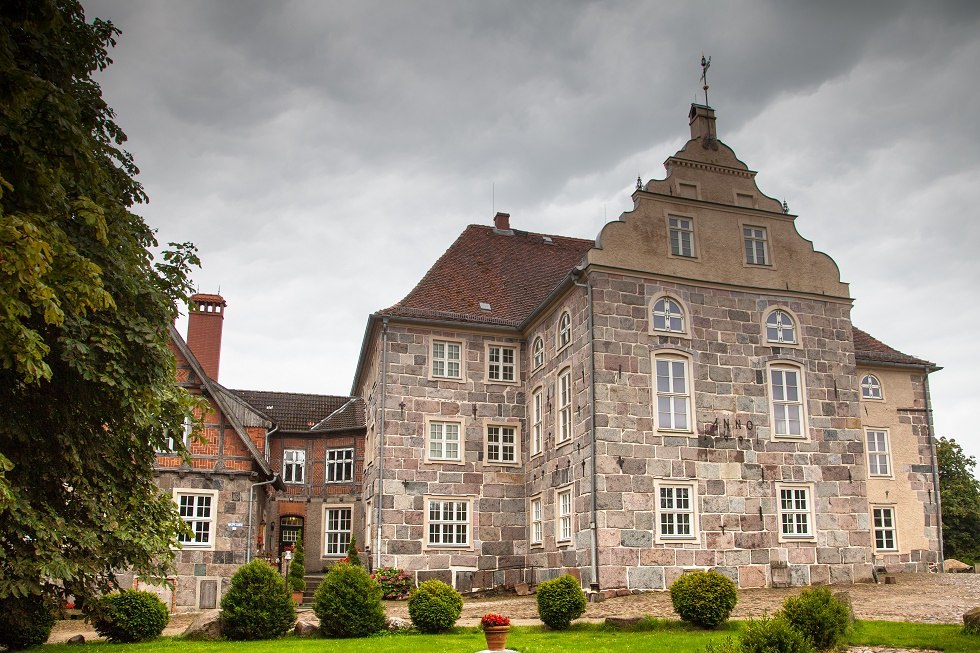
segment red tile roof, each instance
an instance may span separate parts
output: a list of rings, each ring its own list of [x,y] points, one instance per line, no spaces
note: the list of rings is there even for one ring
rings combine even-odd
[[[892,348],[858,328],[853,327],[853,336],[856,359],[858,363],[867,363],[872,364],[878,362],[906,365],[920,367],[938,368],[934,363],[905,354]]]
[[[362,400],[349,397],[266,391],[238,390],[228,390],[239,397],[259,412],[267,417],[283,431],[309,431],[327,421],[329,426],[316,428],[318,430],[335,430],[341,428],[364,428],[364,409]]]
[[[397,304],[379,313],[385,315],[501,325],[517,327],[537,309],[596,243],[589,240],[531,233],[523,231],[501,232],[489,226],[470,225],[438,260],[409,294]],[[489,310],[481,309],[480,303],[490,304]]]

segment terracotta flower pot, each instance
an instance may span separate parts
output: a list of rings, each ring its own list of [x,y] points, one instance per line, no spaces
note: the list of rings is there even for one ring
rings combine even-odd
[[[505,649],[507,635],[511,626],[486,626],[484,629],[488,650],[495,651],[499,651]]]
[[[292,601],[298,605],[301,605],[303,601],[304,593],[303,591],[292,591]]]

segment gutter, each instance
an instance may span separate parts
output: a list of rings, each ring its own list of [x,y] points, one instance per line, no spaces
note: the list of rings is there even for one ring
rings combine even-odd
[[[580,276],[585,269],[581,267],[575,267],[572,272],[570,277],[575,286],[585,288],[587,296],[590,369],[589,399],[591,416],[590,431],[591,461],[591,496],[590,507],[591,511],[590,526],[591,533],[590,544],[590,550],[592,565],[592,581],[589,588],[595,593],[600,590],[597,533],[597,474],[596,451],[596,410],[595,387],[596,382],[595,365],[595,343],[594,320],[591,280],[587,277],[584,284],[574,280],[574,276]]]
[[[924,379],[925,407],[927,419],[927,434],[929,439],[933,476],[933,487],[936,509],[936,519],[939,561],[939,571],[944,573],[944,542],[942,530],[942,505],[939,481],[937,447],[934,433],[933,412],[931,406],[931,399],[928,374],[931,372],[929,367],[924,367]]]
[[[383,483],[384,477],[384,451],[387,381],[387,354],[388,332],[388,317],[382,317],[382,348],[380,402],[379,408],[380,414],[380,420],[378,438],[378,454],[379,458],[377,490],[375,494],[376,500],[376,525],[377,529],[376,544],[376,569],[381,568],[382,520]]]

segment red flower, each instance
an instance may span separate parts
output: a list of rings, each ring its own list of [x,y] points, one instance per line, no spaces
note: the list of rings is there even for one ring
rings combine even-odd
[[[485,615],[481,619],[481,626],[485,628],[487,627],[502,626],[510,626],[510,620],[508,617],[498,614],[490,613]]]

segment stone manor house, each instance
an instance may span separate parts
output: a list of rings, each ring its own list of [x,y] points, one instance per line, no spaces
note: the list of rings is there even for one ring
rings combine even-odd
[[[716,568],[745,588],[868,581],[874,566],[919,571],[940,560],[939,503],[928,379],[936,364],[898,352],[850,324],[852,298],[833,260],[802,237],[785,205],[759,191],[754,174],[717,136],[713,109],[692,104],[689,142],[666,161],[666,178],[637,184],[633,209],[602,227],[595,241],[519,231],[499,212],[492,226],[469,225],[403,301],[369,316],[350,397],[228,390],[217,382],[224,300],[218,295],[195,295],[187,341],[172,331],[180,383],[209,399],[203,443],[188,440],[192,464],[162,451],[157,458],[158,483],[172,493],[195,536],[180,553],[170,601],[176,610],[215,606],[236,566],[257,555],[275,561],[286,546],[302,540],[310,573],[344,557],[351,535],[362,545],[372,566],[402,566],[420,581],[437,577],[465,592],[574,574],[586,589],[664,589],[686,570]]]

